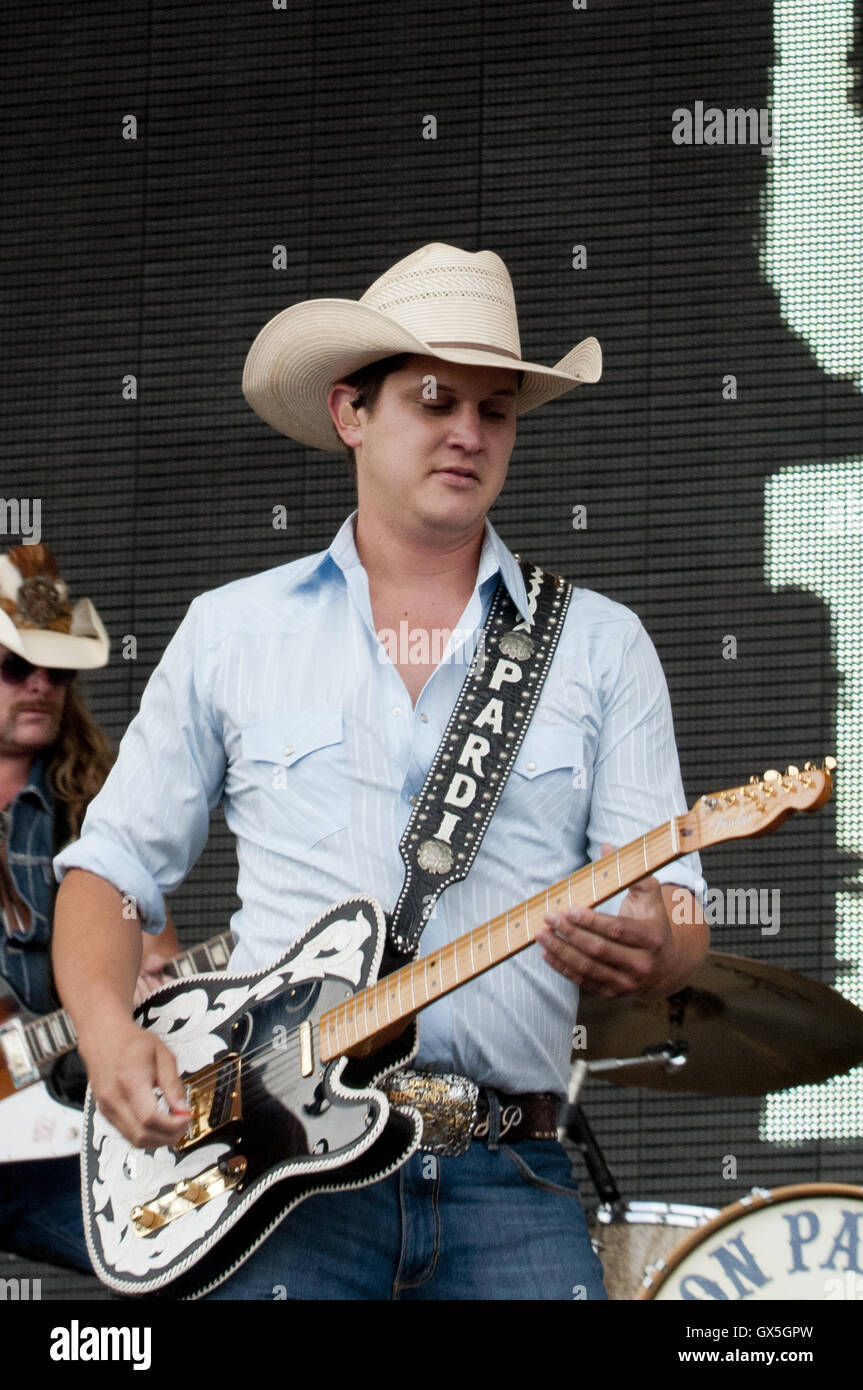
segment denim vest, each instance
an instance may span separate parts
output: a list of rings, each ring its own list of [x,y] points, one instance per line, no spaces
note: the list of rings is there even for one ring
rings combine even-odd
[[[9,829],[6,850],[8,867],[16,892],[30,910],[30,920],[26,932],[15,931],[11,938],[0,924],[0,972],[26,1006],[35,1013],[45,1013],[57,1007],[58,1001],[54,990],[50,956],[50,944],[56,883],[52,867],[54,852],[54,806],[48,783],[45,759],[40,755],[34,759],[27,785],[17,794],[8,809]]]

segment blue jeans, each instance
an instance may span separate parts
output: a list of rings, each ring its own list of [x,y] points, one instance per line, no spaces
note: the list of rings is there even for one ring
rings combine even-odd
[[[600,1266],[589,1240],[584,1215],[566,1152],[555,1141],[530,1141],[496,1148],[475,1141],[467,1154],[447,1159],[417,1152],[398,1172],[364,1189],[310,1197],[292,1211],[250,1259],[209,1297],[215,1299],[378,1300],[546,1300],[605,1299]]]
[[[64,1158],[0,1164],[0,1249],[28,1257],[93,1273],[87,1252],[83,1226],[79,1159],[73,1156]]]

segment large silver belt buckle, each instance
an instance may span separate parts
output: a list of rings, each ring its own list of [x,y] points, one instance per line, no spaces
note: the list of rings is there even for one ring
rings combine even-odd
[[[419,1110],[423,1123],[423,1133],[419,1147],[422,1151],[443,1156],[457,1156],[468,1151],[477,1120],[478,1085],[468,1078],[453,1074],[438,1074],[403,1071],[393,1074],[387,1085],[387,1096],[392,1103],[410,1105]]]

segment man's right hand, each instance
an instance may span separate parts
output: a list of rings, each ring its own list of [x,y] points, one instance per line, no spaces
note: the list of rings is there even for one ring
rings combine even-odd
[[[95,1101],[103,1115],[137,1148],[154,1148],[165,1145],[173,1146],[183,1137],[191,1114],[173,1054],[155,1034],[139,1027],[130,1018],[107,1028],[101,1023],[97,1031],[79,1034],[79,1049],[86,1065]]]
[[[185,1133],[190,1113],[173,1055],[155,1034],[141,1028],[132,1020],[132,1000],[142,966],[142,933],[137,916],[127,917],[127,901],[114,885],[87,870],[70,869],[60,886],[56,900],[52,951],[58,990],[77,1030],[79,1050],[85,1063],[95,1100],[103,1114],[136,1148],[150,1148],[176,1144]],[[172,927],[168,953],[179,946]]]

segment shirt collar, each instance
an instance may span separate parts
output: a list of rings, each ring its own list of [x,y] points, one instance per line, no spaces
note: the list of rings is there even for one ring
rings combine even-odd
[[[521,568],[490,522],[486,520],[483,544],[478,569],[475,589],[480,589],[499,574],[503,577],[504,583],[519,613],[523,616],[527,613],[527,592]],[[363,569],[356,547],[354,525],[357,514],[355,510],[345,521],[327,551],[322,553],[320,560],[321,565],[328,560],[336,565],[347,581],[347,573],[355,567]]]
[[[48,782],[47,767],[47,760],[44,755],[38,754],[34,759],[27,783],[17,795],[22,796],[28,795],[36,797],[46,811],[51,812],[53,805],[53,799]]]

